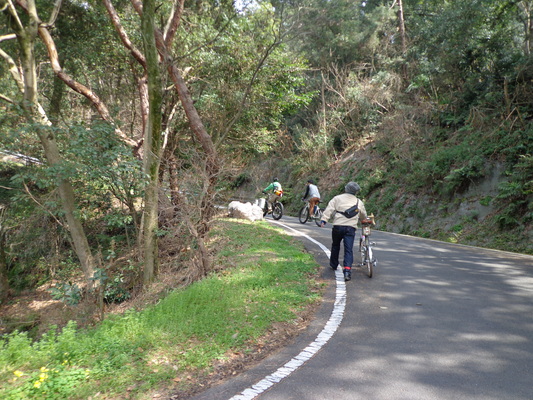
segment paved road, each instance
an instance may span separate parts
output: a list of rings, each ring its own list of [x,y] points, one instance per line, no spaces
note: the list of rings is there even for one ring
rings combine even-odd
[[[359,270],[354,270],[352,281],[346,283],[347,299],[342,323],[330,340],[307,362],[256,398],[263,400],[320,400],[324,399],[407,400],[441,399],[446,400],[533,400],[533,257],[451,244],[375,231],[374,236],[379,263],[371,280]],[[315,243],[302,238],[307,247],[324,267],[324,274],[332,282],[323,305],[311,327],[292,344],[251,370],[228,382],[197,396],[195,400],[227,400],[253,385],[294,357],[314,339],[331,314],[335,288],[333,271],[326,270],[327,258]],[[279,222],[304,232],[329,247],[331,229],[299,224],[295,218],[285,217]]]

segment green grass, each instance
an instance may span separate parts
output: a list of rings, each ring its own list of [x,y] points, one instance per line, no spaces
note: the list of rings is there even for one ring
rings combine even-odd
[[[301,244],[265,222],[250,223],[238,220],[221,220],[212,231],[211,248],[218,250],[214,263],[218,272],[201,281],[173,292],[157,304],[138,311],[130,310],[121,315],[111,315],[97,326],[88,330],[79,330],[73,322],[61,330],[52,329],[37,342],[33,342],[23,333],[13,333],[0,341],[0,399],[85,399],[100,393],[99,398],[122,398],[127,392],[131,399],[151,398],[149,392],[164,387],[176,390],[186,387],[191,378],[205,376],[211,372],[215,363],[223,363],[236,354],[250,352],[275,323],[294,321],[305,307],[318,301],[320,297],[319,285],[315,279],[319,268],[311,255],[305,253]]]

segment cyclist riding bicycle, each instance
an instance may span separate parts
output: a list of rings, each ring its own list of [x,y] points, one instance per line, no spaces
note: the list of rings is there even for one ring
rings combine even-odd
[[[274,177],[272,183],[270,183],[262,192],[265,194],[269,193],[268,199],[267,200],[268,212],[272,212],[272,205],[273,203],[281,198],[283,194],[282,186],[281,185],[278,181],[278,177]]]
[[[302,201],[309,201],[309,215],[313,216],[316,212],[317,206],[320,201],[320,194],[318,188],[312,179],[309,179],[306,184],[306,191],[302,198]]]

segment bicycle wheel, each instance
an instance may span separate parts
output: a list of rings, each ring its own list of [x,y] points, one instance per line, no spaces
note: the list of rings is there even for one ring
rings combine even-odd
[[[309,211],[308,206],[304,206],[299,212],[299,219],[300,223],[305,224],[307,221],[309,217]]]
[[[359,266],[362,266],[360,267],[365,268],[366,264],[366,247],[362,241],[362,239],[361,239],[359,248],[360,256],[360,261]]]
[[[371,246],[369,242],[369,238],[365,236],[365,259],[363,267],[364,268],[366,273],[369,278],[372,278],[373,274],[373,255]]]
[[[321,225],[321,223],[323,211],[319,208],[316,212],[313,218],[315,221],[316,225],[320,227]]]
[[[373,264],[369,257],[366,261],[364,268],[366,273],[369,278],[372,278],[373,274]]]
[[[278,202],[273,205],[272,214],[273,219],[277,220],[281,219],[281,218],[283,214],[283,205],[280,203]]]

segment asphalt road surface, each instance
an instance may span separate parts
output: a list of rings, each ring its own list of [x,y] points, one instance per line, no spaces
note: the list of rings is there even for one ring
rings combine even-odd
[[[284,216],[280,221],[289,234],[299,237],[324,268],[324,276],[331,281],[322,306],[308,330],[287,347],[236,378],[196,396],[195,400],[261,399],[266,400],[312,399],[365,400],[533,400],[533,257],[374,231],[372,235],[378,264],[371,279],[356,267],[352,273],[352,280],[346,283],[336,281],[334,272],[328,269],[328,257],[318,242],[329,248],[331,243],[331,226],[320,228],[310,223],[303,225],[294,218]],[[298,356],[317,336],[331,317],[339,287],[346,289],[346,301],[340,324],[331,337],[312,357],[278,382],[252,396],[248,395],[261,380]],[[292,229],[296,229],[314,240],[296,234]]]

